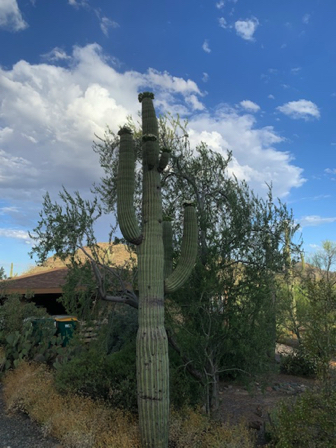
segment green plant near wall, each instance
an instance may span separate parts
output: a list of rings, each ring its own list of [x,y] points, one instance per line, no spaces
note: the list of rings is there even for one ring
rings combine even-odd
[[[185,203],[184,226],[184,235],[179,262],[173,272],[170,257],[172,251],[171,228],[168,220],[164,222],[162,213],[161,176],[169,161],[169,151],[165,148],[160,149],[158,139],[158,124],[153,103],[154,95],[150,92],[139,93],[139,100],[142,105],[142,223],[138,224],[134,204],[135,172],[136,154],[131,130],[126,127],[119,130],[120,145],[117,189],[117,210],[118,220],[122,234],[127,241],[137,246],[139,301],[139,324],[136,347],[137,357],[137,392],[140,430],[142,446],[153,448],[164,448],[168,447],[169,411],[169,368],[167,335],[164,324],[164,294],[176,291],[188,278],[196,261],[198,242],[198,230],[195,208],[192,203]]]
[[[64,350],[62,346],[63,339],[60,335],[56,336],[55,333],[56,330],[52,322],[46,321],[46,324],[37,331],[36,330],[29,321],[24,323],[22,331],[14,331],[6,335],[4,346],[6,360],[4,364],[4,370],[17,367],[21,361],[25,360],[28,361],[35,359],[41,362],[52,363],[58,355],[62,354]]]

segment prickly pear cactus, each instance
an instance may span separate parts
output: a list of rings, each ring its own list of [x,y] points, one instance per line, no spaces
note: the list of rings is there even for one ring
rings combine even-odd
[[[142,206],[142,227],[138,226],[133,203],[134,187],[135,154],[132,133],[128,128],[123,128],[119,131],[120,139],[120,146],[117,191],[117,208],[119,225],[125,239],[137,246],[139,295],[139,327],[137,337],[137,381],[139,420],[142,444],[144,447],[157,448],[164,448],[168,447],[169,411],[169,368],[167,335],[164,324],[164,295],[178,289],[188,278],[196,261],[198,237],[196,213],[192,203],[185,204],[184,233],[180,259],[175,271],[172,271],[171,256],[171,226],[169,222],[163,222],[160,175],[169,162],[169,150],[159,148],[158,135],[158,125],[153,103],[154,95],[148,91],[139,95],[139,100],[142,105],[142,153],[143,183]]]

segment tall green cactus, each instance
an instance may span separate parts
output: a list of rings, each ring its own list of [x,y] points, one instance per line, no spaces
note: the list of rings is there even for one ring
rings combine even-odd
[[[169,368],[167,335],[164,324],[164,294],[174,292],[188,279],[196,260],[198,237],[196,213],[192,203],[185,204],[184,231],[180,260],[174,272],[169,258],[171,253],[171,226],[169,222],[163,222],[160,175],[169,162],[169,151],[164,148],[160,151],[158,139],[158,125],[153,103],[154,95],[148,91],[139,95],[139,100],[142,105],[142,159],[143,165],[142,222],[141,229],[137,221],[133,203],[134,185],[135,154],[132,133],[128,128],[123,128],[119,131],[120,139],[120,146],[117,191],[117,208],[119,225],[124,237],[130,242],[137,245],[139,297],[139,327],[137,337],[137,379],[139,420],[142,444],[144,447],[157,448],[164,448],[168,447],[169,411]]]

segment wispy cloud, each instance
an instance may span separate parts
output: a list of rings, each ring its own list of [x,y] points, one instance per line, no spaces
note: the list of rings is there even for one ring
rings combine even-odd
[[[331,217],[325,218],[318,215],[307,215],[309,216],[305,216],[298,220],[299,223],[301,227],[320,226],[320,225],[329,224],[335,222],[336,222],[336,217]]]
[[[225,5],[225,1],[223,0],[218,1],[216,4],[216,8],[218,9],[222,9]]]
[[[324,171],[325,173],[330,174],[336,174],[336,168],[330,169],[332,168],[326,168]]]
[[[288,102],[281,106],[277,107],[279,111],[293,119],[302,119],[307,121],[310,119],[320,119],[320,113],[319,109],[317,105],[311,101],[300,99],[302,100]]]
[[[301,67],[295,67],[291,69],[291,73],[295,75],[296,75],[301,71]]]
[[[260,110],[260,106],[257,104],[249,100],[244,100],[240,102],[241,107],[248,111],[255,112],[259,111]]]
[[[236,31],[237,35],[244,39],[244,40],[253,41],[255,40],[253,36],[259,24],[259,22],[257,18],[253,17],[251,19],[241,20],[236,21],[234,26]]]
[[[0,0],[0,28],[6,29],[6,30],[14,32],[21,31],[27,28],[28,26],[27,22],[23,18],[22,14],[18,6],[17,0]]]
[[[32,242],[27,231],[15,229],[5,228],[0,228],[0,237],[12,238],[16,239],[21,240],[28,244],[31,244]]]
[[[219,25],[221,28],[226,29],[228,26],[226,19],[223,17],[221,17],[217,20],[219,21]]]
[[[68,60],[72,58],[60,47],[55,47],[49,52],[41,55],[41,57],[42,57],[47,60],[52,62],[55,61],[64,60]]]
[[[302,21],[304,24],[308,24],[310,20],[311,16],[311,15],[307,13],[302,17]]]
[[[275,99],[275,96],[273,94],[269,94],[268,97],[270,99]]]
[[[210,53],[211,51],[210,47],[209,46],[209,41],[206,39],[203,43],[202,48],[206,53]]]
[[[119,27],[119,24],[116,22],[106,17],[102,17],[100,23],[100,27],[103,33],[107,38],[109,34],[109,29],[115,29]]]
[[[209,78],[209,74],[207,72],[203,72],[202,81],[206,83],[207,81],[208,83]]]
[[[88,0],[68,0],[68,3],[72,6],[77,7],[75,8],[83,7],[87,7],[88,5]]]

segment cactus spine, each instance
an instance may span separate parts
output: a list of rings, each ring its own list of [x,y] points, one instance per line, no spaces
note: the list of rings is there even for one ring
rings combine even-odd
[[[163,224],[160,174],[169,161],[169,152],[165,148],[160,155],[157,120],[153,103],[154,95],[148,91],[139,95],[139,100],[142,105],[142,154],[143,180],[142,203],[142,225],[140,229],[137,222],[133,203],[135,156],[131,131],[127,128],[123,128],[119,131],[120,139],[120,147],[117,190],[117,208],[119,225],[124,237],[130,242],[137,245],[139,298],[139,327],[137,337],[137,378],[139,421],[142,445],[147,448],[164,448],[168,447],[169,395],[169,368],[167,335],[164,324],[164,292],[172,292],[179,288],[188,277],[196,261],[198,236],[196,213],[193,204],[185,204],[184,233],[180,260],[174,272],[169,262],[171,230],[169,221]]]

